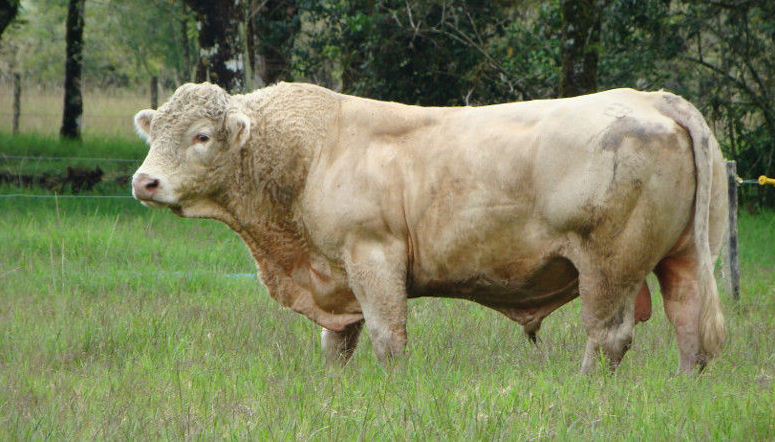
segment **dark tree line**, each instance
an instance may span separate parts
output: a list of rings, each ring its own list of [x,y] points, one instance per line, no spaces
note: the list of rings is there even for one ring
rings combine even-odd
[[[281,80],[287,80],[292,78],[292,58],[294,51],[295,38],[301,29],[301,18],[296,0],[252,0],[248,9],[247,24],[247,49],[250,69],[259,86],[271,84]]]
[[[597,91],[597,77],[601,24],[601,18],[606,2],[602,0],[562,0],[562,22],[560,52],[561,66],[561,72],[558,93],[559,97],[570,97]]]
[[[436,1],[363,0],[322,2],[299,0],[300,8],[317,19],[318,26],[301,33],[308,45],[295,45],[295,78],[311,80],[353,93],[377,98],[429,105],[485,104],[506,101],[569,96],[617,87],[629,87],[648,90],[664,88],[684,96],[701,108],[710,122],[728,158],[737,160],[741,176],[775,175],[775,3],[770,0],[556,0],[548,2],[482,2],[470,0]],[[773,191],[760,187],[744,189],[756,194],[760,205],[775,206]]]
[[[132,14],[143,13],[151,4],[173,17],[178,30],[159,32],[154,29],[127,31],[144,25],[165,30],[164,18],[151,11],[145,20],[121,21],[128,45],[143,64],[150,53],[181,54],[159,58],[176,66],[169,71],[147,63],[146,73],[163,72],[162,83],[171,87],[185,80],[212,81],[235,93],[283,80],[311,81],[351,94],[424,105],[472,105],[519,100],[570,96],[616,87],[671,90],[688,98],[704,111],[729,158],[737,160],[743,176],[775,175],[775,2],[768,0],[559,0],[522,2],[463,0],[175,0],[144,2],[105,0],[112,7],[132,8]],[[76,55],[79,21],[68,17],[67,86],[76,91],[80,56]],[[0,0],[0,31],[19,10],[18,0]],[[68,114],[79,112],[77,92],[67,97]],[[80,119],[65,116],[62,135],[74,133],[64,129]],[[758,196],[763,204],[775,205],[771,193]],[[82,14],[84,0],[69,0],[72,5],[79,5]]]
[[[0,37],[5,30],[11,23],[14,19],[18,13],[19,5],[19,0],[0,0]]]

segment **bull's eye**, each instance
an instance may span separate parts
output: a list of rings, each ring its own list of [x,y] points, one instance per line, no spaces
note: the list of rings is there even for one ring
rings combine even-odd
[[[195,142],[199,142],[204,143],[208,141],[209,140],[209,136],[205,134],[200,134],[202,133],[195,135],[194,140]]]

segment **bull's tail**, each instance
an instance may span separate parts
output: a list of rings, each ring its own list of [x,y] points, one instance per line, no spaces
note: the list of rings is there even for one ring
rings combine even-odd
[[[718,144],[701,114],[691,103],[677,96],[665,93],[659,110],[673,119],[687,131],[692,141],[696,176],[696,185],[694,211],[694,240],[697,257],[697,281],[700,299],[699,335],[700,357],[711,358],[718,353],[726,337],[726,328],[718,291],[713,271],[713,264],[709,238],[709,220],[712,189],[712,176],[713,172],[712,155],[713,150],[718,149]]]

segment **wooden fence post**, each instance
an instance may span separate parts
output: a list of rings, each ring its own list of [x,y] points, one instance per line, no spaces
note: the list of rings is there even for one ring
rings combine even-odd
[[[19,131],[19,123],[21,108],[20,97],[21,99],[21,76],[19,72],[14,73],[13,100],[13,121],[12,132],[15,136]]]
[[[726,161],[726,167],[728,178],[728,187],[729,209],[728,228],[729,234],[727,248],[728,278],[729,282],[728,286],[735,300],[739,300],[740,294],[739,271],[738,240],[738,227],[737,223],[738,203],[738,186],[735,161]]]
[[[158,76],[151,76],[150,88],[151,98],[151,109],[157,109],[158,105]]]

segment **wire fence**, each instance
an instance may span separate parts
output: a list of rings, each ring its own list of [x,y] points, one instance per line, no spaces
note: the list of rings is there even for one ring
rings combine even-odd
[[[59,87],[42,87],[23,81],[23,75],[17,73],[4,80],[0,79],[0,129],[4,130],[8,128],[14,134],[28,132],[43,134],[55,133],[62,123],[62,99],[63,89]],[[127,137],[134,135],[133,115],[139,110],[158,103],[158,97],[168,95],[166,91],[161,96],[157,84],[153,84],[154,92],[146,89],[98,88],[83,88],[84,111],[81,116],[83,131],[91,133]]]
[[[90,113],[83,113],[81,118],[90,119],[111,119],[131,122],[131,116],[123,115],[109,115]],[[59,119],[63,116],[61,112],[42,113],[36,112],[25,112],[20,116],[27,117],[52,118]],[[0,117],[13,117],[14,113],[5,111],[0,111]]]
[[[30,156],[12,155],[0,152],[0,159],[13,159],[24,160],[47,161],[95,161],[114,162],[135,163],[139,163],[143,160],[134,159],[114,158],[84,157],[60,157],[38,156]]]
[[[61,199],[77,199],[81,198],[102,199],[133,199],[134,197],[127,195],[61,195],[57,194],[53,195],[24,194],[0,194],[0,198],[38,198]]]
[[[138,159],[118,158],[90,157],[41,156],[16,155],[0,152],[0,161],[18,161],[41,162],[49,161],[62,162],[76,162],[80,161],[101,162],[129,164],[137,164],[143,161]],[[23,198],[46,199],[132,199],[133,197],[129,195],[78,195],[60,194],[56,192],[53,194],[34,194],[16,193],[0,194],[0,198]],[[27,187],[40,177],[24,176],[25,180],[22,180],[23,174],[6,172],[0,172],[0,179],[2,174],[19,178],[20,179],[4,180],[13,185],[20,185],[23,183]],[[101,181],[99,176],[96,181]],[[90,190],[90,186],[85,189]]]

